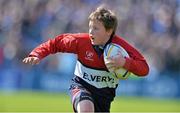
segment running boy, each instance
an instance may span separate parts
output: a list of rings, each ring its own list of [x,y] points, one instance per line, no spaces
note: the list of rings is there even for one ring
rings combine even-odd
[[[77,54],[78,59],[77,62],[74,75],[70,89],[73,107],[75,112],[110,112],[110,106],[115,96],[115,91],[118,85],[119,80],[110,74],[107,69],[103,60],[103,48],[109,43],[115,43],[123,47],[127,51],[131,58],[125,58],[120,54],[114,58],[110,58],[112,66],[116,68],[122,67],[133,73],[138,76],[145,76],[148,74],[149,70],[148,64],[140,52],[139,52],[127,42],[119,36],[115,35],[116,30],[117,26],[117,18],[113,12],[103,7],[98,7],[95,11],[90,14],[89,19],[89,33],[66,34],[62,34],[40,45],[33,50],[23,61],[24,63],[33,64],[31,65],[37,64],[44,58],[50,54],[54,54],[58,52],[64,52]]]

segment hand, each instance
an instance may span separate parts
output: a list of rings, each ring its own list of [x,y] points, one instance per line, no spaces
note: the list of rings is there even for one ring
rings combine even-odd
[[[126,61],[126,59],[121,55],[123,54],[119,53],[115,56],[107,58],[108,63],[107,61],[106,64],[106,65],[108,69],[110,69],[114,70],[124,66]]]
[[[23,59],[23,63],[31,64],[32,65],[39,64],[40,60],[38,57],[27,57]]]

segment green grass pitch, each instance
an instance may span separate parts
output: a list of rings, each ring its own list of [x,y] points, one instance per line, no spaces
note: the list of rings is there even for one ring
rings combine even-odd
[[[0,112],[73,112],[72,108],[69,95],[68,94],[56,93],[35,92],[22,92],[10,93],[12,94],[0,92]],[[157,99],[138,97],[116,97],[114,101],[111,106],[111,112],[180,112],[180,100],[167,99]]]

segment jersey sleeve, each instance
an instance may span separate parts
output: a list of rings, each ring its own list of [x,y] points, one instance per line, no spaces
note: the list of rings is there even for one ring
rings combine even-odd
[[[54,54],[58,52],[61,52],[72,53],[76,54],[77,50],[77,48],[78,42],[76,37],[74,36],[76,35],[67,34],[64,34],[60,35],[56,37],[53,39],[48,40],[48,41],[41,44],[34,49],[29,55],[30,56],[35,56],[41,59],[42,59],[50,54]]]
[[[149,72],[149,67],[146,60],[145,59],[141,53],[135,48],[126,41],[120,37],[118,38],[121,40],[115,40],[115,42],[122,46],[128,53],[130,57],[128,59],[126,56],[126,62],[124,66],[122,67],[124,68],[136,75],[139,76],[146,76]]]
[[[131,72],[138,76],[145,76],[147,75],[149,71],[149,67],[144,57],[135,49],[131,51],[130,56],[129,58],[126,58],[126,64],[125,62],[124,68],[125,68]]]

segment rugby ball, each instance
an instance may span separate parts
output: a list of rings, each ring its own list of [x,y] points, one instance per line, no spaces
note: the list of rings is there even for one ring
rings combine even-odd
[[[120,51],[123,57],[129,57],[129,55],[124,48],[119,45],[112,43],[109,44],[105,46],[107,47],[105,47],[103,55],[104,55],[104,60],[105,64],[109,71],[111,73],[117,78],[120,79],[127,79],[130,74],[131,73],[127,70],[123,68],[114,69],[112,68],[108,68],[109,67],[107,63],[109,62],[107,58],[110,57],[116,56]]]

